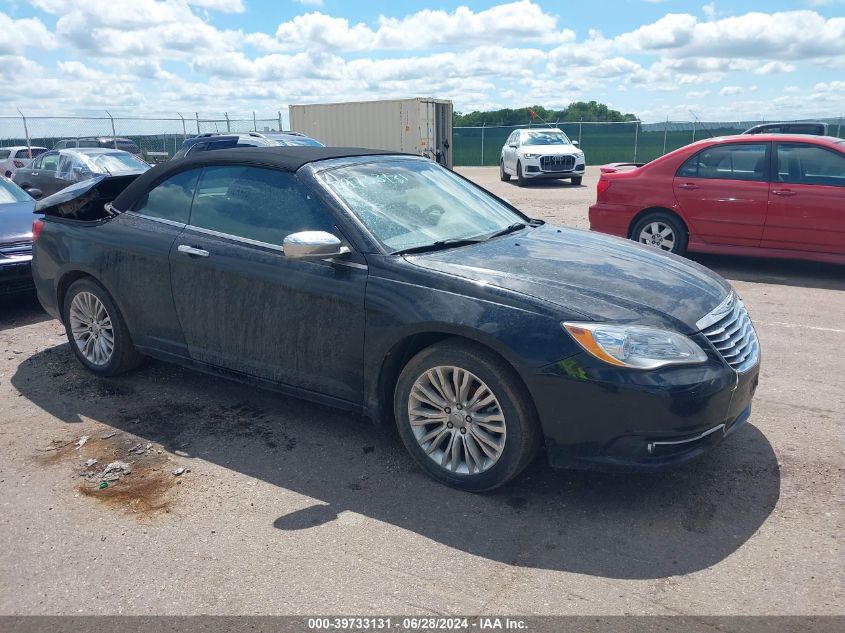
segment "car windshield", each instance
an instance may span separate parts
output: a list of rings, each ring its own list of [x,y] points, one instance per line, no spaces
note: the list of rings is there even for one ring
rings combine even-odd
[[[32,198],[20,188],[10,181],[0,176],[0,204],[4,204],[20,202],[32,201]]]
[[[489,194],[433,162],[420,159],[396,159],[370,163],[351,165],[325,171],[318,176],[340,198],[385,248],[392,252],[435,247],[455,241],[487,239],[496,233],[506,231],[518,223],[521,227],[527,220]]]
[[[567,145],[572,144],[570,140],[563,132],[555,131],[532,131],[528,132],[524,132],[522,136],[523,141],[523,145]]]
[[[92,172],[99,173],[113,173],[131,171],[145,170],[149,168],[148,164],[131,154],[120,151],[102,153],[92,154],[81,154],[80,159]]]

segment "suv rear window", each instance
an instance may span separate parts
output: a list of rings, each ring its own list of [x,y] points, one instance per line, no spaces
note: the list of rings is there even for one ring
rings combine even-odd
[[[96,141],[92,140],[80,140],[78,143],[78,147],[83,148],[96,148],[100,147],[100,143]]]
[[[6,159],[10,156],[11,150],[8,150],[0,149],[0,160]]]
[[[23,149],[16,152],[15,158],[22,158],[27,159],[30,157],[28,149]],[[42,154],[48,150],[37,148],[32,148],[31,153],[32,159]]]

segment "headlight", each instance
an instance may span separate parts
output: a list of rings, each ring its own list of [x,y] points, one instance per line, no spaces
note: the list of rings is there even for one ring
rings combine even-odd
[[[689,338],[677,332],[649,327],[590,323],[564,322],[561,324],[582,348],[595,357],[611,365],[636,369],[653,369],[669,365],[694,364],[706,361],[707,357],[703,350]]]
[[[576,152],[572,155],[576,158],[583,158],[584,156],[584,152],[580,151]]]
[[[529,159],[535,159],[540,158],[540,154],[529,153],[525,153],[524,155],[523,153],[523,157]]]

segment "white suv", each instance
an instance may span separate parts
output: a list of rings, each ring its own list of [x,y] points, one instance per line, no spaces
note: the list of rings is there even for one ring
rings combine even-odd
[[[572,184],[577,185],[581,184],[585,168],[585,154],[577,148],[578,141],[572,141],[559,128],[529,128],[514,131],[507,139],[502,149],[500,164],[500,176],[502,181],[509,181],[512,176],[516,176],[519,186],[524,186],[530,179],[569,179]]]
[[[16,170],[30,163],[35,158],[48,150],[44,147],[34,146],[28,148],[27,146],[12,146],[10,147],[0,147],[0,173],[8,178],[12,178]]]

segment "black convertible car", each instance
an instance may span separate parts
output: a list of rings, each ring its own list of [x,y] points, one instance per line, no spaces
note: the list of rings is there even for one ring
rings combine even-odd
[[[759,343],[744,306],[725,280],[692,262],[617,238],[552,226],[533,219],[460,176],[424,158],[353,149],[267,147],[208,152],[155,167],[131,182],[106,177],[81,183],[39,203],[34,252],[34,279],[42,305],[65,325],[73,351],[87,368],[99,376],[116,375],[137,366],[143,354],[200,368],[369,415],[376,420],[394,420],[407,449],[429,474],[447,484],[475,492],[499,486],[518,474],[543,446],[553,466],[651,468],[681,462],[700,454],[747,422],[759,371]]]

